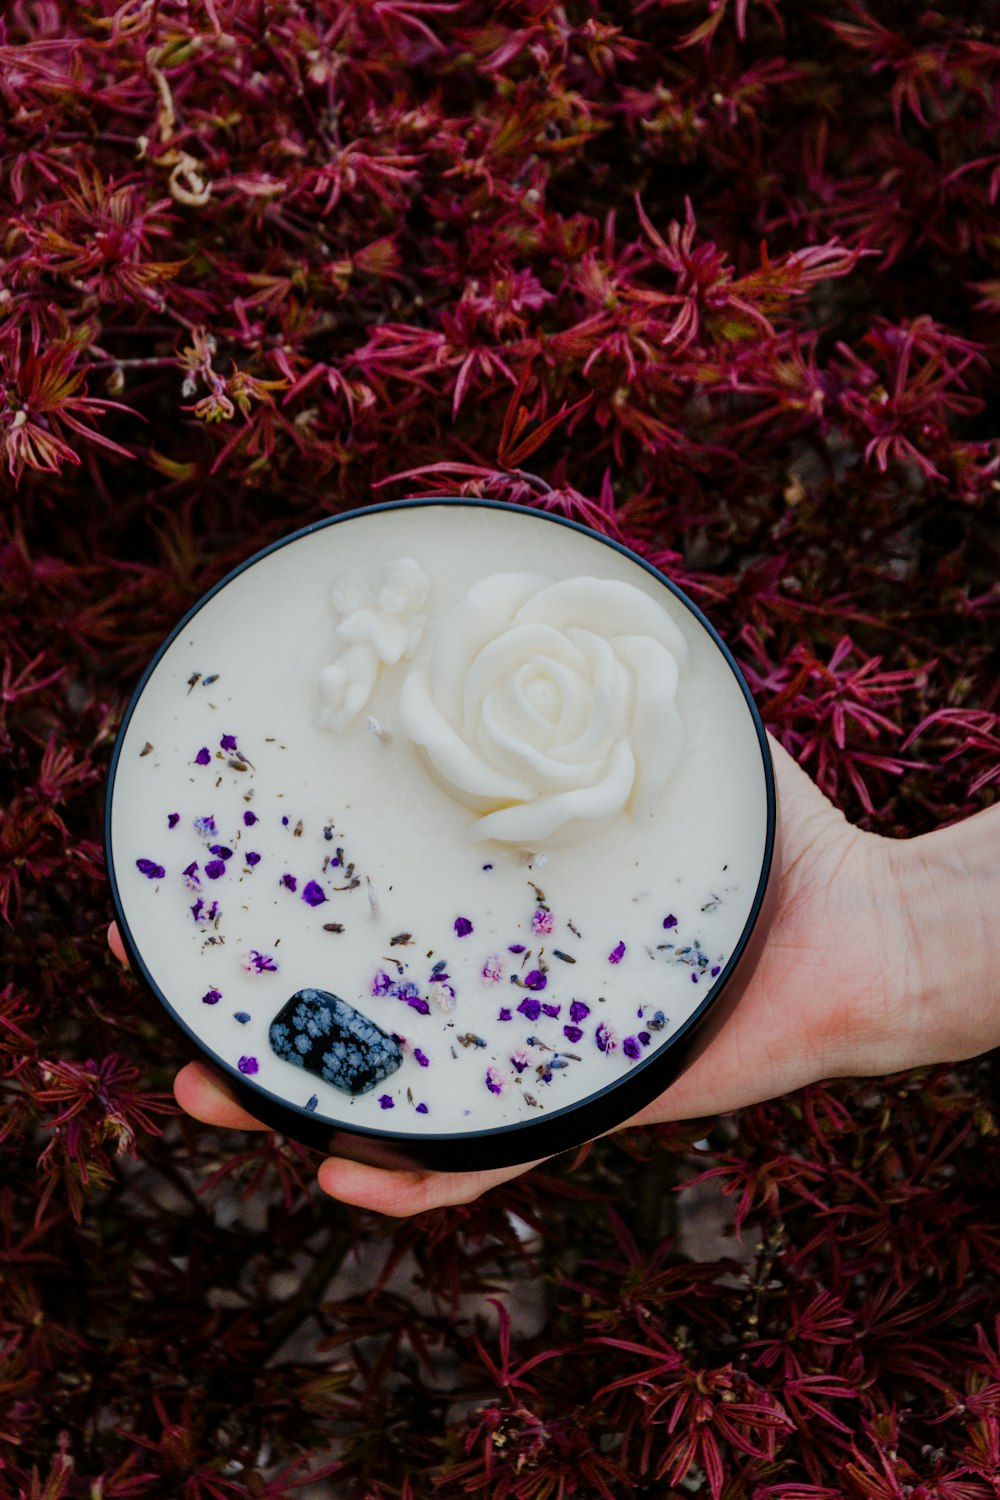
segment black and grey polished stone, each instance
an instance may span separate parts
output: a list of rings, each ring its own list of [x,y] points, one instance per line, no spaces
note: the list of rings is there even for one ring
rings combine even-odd
[[[299,990],[288,1000],[271,1023],[269,1030],[269,1044],[278,1057],[352,1095],[367,1093],[401,1066],[403,1055],[397,1042],[374,1022],[333,993],[313,988]]]

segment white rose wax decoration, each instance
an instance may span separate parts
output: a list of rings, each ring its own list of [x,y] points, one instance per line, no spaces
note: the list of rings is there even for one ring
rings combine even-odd
[[[730,654],[693,604],[640,557],[572,522],[527,509],[473,500],[407,501],[337,517],[276,543],[227,577],[179,623],[147,669],[125,714],[111,768],[104,838],[117,917],[134,969],[197,1054],[215,1064],[251,1113],[305,1142],[362,1160],[454,1170],[524,1162],[579,1143],[631,1117],[672,1081],[722,1022],[753,968],[775,887],[773,776],[761,722]]]
[[[668,780],[681,752],[682,725],[675,705],[679,668],[688,655],[684,637],[662,607],[629,584],[592,577],[557,582],[531,574],[498,574],[483,579],[436,623],[429,667],[412,671],[403,684],[399,707],[401,728],[422,750],[438,779],[456,799],[484,814],[473,826],[472,837],[540,848],[547,841],[584,837],[621,811],[648,811]]]

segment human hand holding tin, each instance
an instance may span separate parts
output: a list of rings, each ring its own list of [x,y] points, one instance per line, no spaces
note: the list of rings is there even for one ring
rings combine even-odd
[[[974,1019],[990,980],[963,994],[977,905],[936,862],[960,834],[896,843],[851,829],[795,765],[770,745],[746,682],[718,632],[680,588],[639,555],[575,522],[490,501],[401,501],[331,518],[276,542],[219,582],[178,624],[151,661],[122,720],[110,771],[104,839],[122,949],[156,1005],[200,1061],[180,1075],[179,1099],[194,1115],[231,1124],[262,1123],[325,1152],[324,1187],[345,1198],[402,1191],[403,1211],[448,1201],[633,1121],[705,1116],[840,1073],[870,1073],[972,1053],[991,1044],[988,1024],[945,1045],[949,1020],[934,1009],[956,993],[963,1020]]]
[[[222,1076],[244,1111],[321,1151],[383,1167],[473,1172],[536,1161],[608,1132],[654,1100],[704,1048],[742,992],[763,949],[778,887],[774,777],[762,722],[735,659],[708,620],[678,586],[634,552],[572,521],[491,501],[399,501],[334,517],[274,543],[222,579],[178,624],[151,660],[124,715],[110,769],[105,826],[109,880],[124,950],[165,1023]]]
[[[767,946],[742,998],[719,1033],[680,1079],[630,1121],[630,1126],[705,1117],[765,1100],[817,1081],[842,1076],[876,1076],[912,1067],[974,1056],[1000,1043],[1000,991],[997,979],[997,940],[989,909],[1000,880],[1000,806],[953,827],[908,841],[885,839],[853,829],[776,742],[770,742],[781,808],[782,877]],[[389,1215],[404,1216],[467,1201],[538,1163],[457,1173],[382,1169],[331,1157],[319,1166],[318,1185],[331,1197]],[[183,1110],[204,1123],[245,1130],[267,1129],[236,1102],[217,1073],[201,1062],[188,1063],[176,1077],[175,1094]],[[125,963],[124,949],[114,925],[108,935],[115,955]]]

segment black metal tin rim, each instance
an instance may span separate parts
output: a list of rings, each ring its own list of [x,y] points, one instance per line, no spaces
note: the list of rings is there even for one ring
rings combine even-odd
[[[519,1164],[567,1150],[614,1128],[649,1104],[685,1069],[680,1056],[733,981],[761,913],[775,864],[777,809],[773,768],[764,726],[749,687],[732,653],[705,615],[677,585],[633,550],[581,523],[534,507],[469,497],[429,496],[378,503],[321,519],[281,538],[247,558],[198,599],[166,637],[144,671],[123,716],[111,758],[105,799],[104,842],[106,865],[115,916],[133,970],[198,1056],[220,1070],[245,1108],[288,1136],[325,1151],[332,1138],[341,1137],[344,1155],[357,1141],[359,1159],[373,1159],[359,1148],[367,1141],[386,1159],[431,1170],[473,1170]],[[760,876],[751,909],[738,942],[707,997],[664,1043],[623,1077],[582,1100],[538,1119],[488,1129],[414,1134],[356,1126],[311,1113],[258,1085],[212,1051],[179,1015],[149,973],[125,917],[115,871],[111,839],[111,818],[116,772],[127,728],[145,687],[169,647],[204,606],[238,576],[270,554],[313,533],[362,516],[423,507],[454,505],[519,513],[584,534],[630,559],[669,590],[705,629],[725,659],[743,695],[755,728],[766,783],[766,838]]]

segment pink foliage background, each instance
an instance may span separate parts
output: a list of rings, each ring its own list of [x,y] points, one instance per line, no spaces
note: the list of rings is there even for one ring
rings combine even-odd
[[[221,1136],[169,1112],[175,1062],[151,1008],[105,953],[109,905],[99,844],[102,785],[117,724],[143,664],[181,613],[235,561],[300,524],[384,495],[461,492],[541,505],[623,538],[684,585],[736,649],[769,726],[855,822],[904,837],[958,818],[995,798],[1000,777],[1000,457],[987,404],[997,399],[1000,30],[995,5],[766,0],[510,1],[448,0],[12,0],[0,18],[0,514],[3,987],[0,991],[0,1497],[7,1500],[324,1496],[656,1496],[979,1500],[1000,1484],[1000,1151],[991,1060],[874,1083],[823,1086],[719,1121],[627,1134],[551,1165],[475,1205],[396,1225],[318,1197],[309,1153],[273,1137]],[[716,1237],[693,1234],[707,1203]]]

